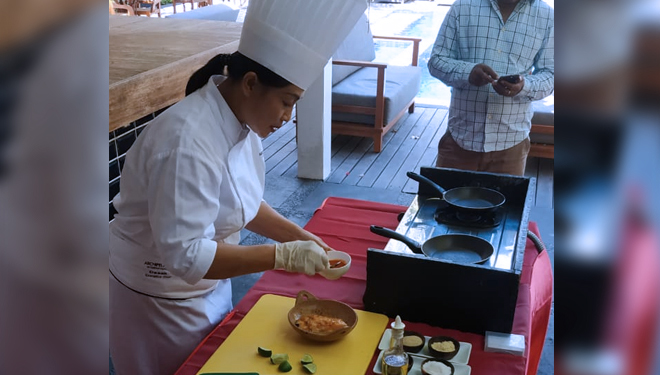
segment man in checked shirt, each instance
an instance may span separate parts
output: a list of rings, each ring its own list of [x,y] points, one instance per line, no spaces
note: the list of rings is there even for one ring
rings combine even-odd
[[[428,65],[431,74],[452,88],[452,93],[447,132],[439,142],[436,166],[519,175],[523,175],[530,146],[529,134],[533,112],[531,106],[531,101],[541,99],[551,94],[554,88],[554,10],[541,0],[457,0],[450,9],[439,31]],[[510,75],[522,75],[519,83],[511,83],[498,78]]]

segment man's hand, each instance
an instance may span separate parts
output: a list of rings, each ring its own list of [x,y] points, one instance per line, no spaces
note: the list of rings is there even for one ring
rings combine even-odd
[[[470,73],[469,78],[469,84],[476,86],[483,86],[489,83],[493,83],[497,80],[498,76],[492,68],[485,64],[477,64]]]
[[[511,83],[501,79],[493,83],[493,87],[496,92],[503,96],[512,97],[516,95],[521,91],[524,86],[524,76],[521,75],[521,80],[517,83]]]

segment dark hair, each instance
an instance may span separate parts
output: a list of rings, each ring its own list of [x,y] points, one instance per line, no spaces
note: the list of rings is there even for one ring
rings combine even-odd
[[[188,81],[185,92],[186,96],[194,92],[205,85],[212,75],[224,74],[224,68],[227,67],[228,75],[229,79],[236,80],[241,80],[245,74],[251,71],[256,73],[260,83],[269,86],[278,88],[285,87],[291,84],[289,81],[283,78],[269,69],[238,52],[231,54],[220,54],[214,57],[205,65],[194,73]]]

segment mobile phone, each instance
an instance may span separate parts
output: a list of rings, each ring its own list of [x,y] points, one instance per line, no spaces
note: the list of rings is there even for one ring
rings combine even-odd
[[[504,80],[510,83],[515,84],[520,82],[521,80],[521,75],[517,74],[513,75],[509,75],[500,77],[499,80]]]

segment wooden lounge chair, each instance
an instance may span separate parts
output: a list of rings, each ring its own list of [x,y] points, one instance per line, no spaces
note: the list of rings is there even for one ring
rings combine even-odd
[[[114,1],[115,0],[110,0],[111,14],[123,15],[134,16],[135,14],[134,9],[130,5],[120,4]]]
[[[381,152],[383,137],[407,111],[410,113],[414,112],[414,99],[420,89],[421,81],[421,68],[417,66],[420,38],[372,36],[367,19],[364,14],[354,28],[333,56],[332,86],[332,133],[374,138],[374,152]],[[375,58],[374,38],[413,42],[412,66],[397,66],[372,62]]]
[[[146,15],[147,17],[151,17],[151,14],[156,13],[160,19],[161,17],[161,0],[138,0],[133,3],[133,7],[136,15]]]

